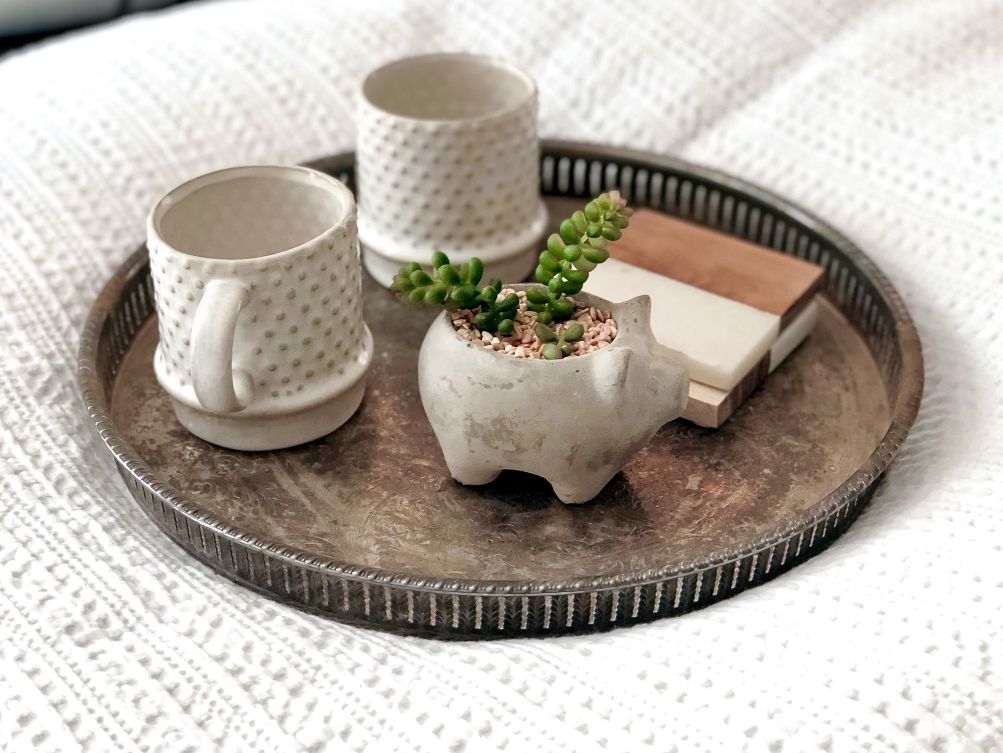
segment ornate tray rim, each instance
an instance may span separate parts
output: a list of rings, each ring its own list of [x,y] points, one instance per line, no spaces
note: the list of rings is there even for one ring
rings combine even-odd
[[[842,254],[872,286],[892,317],[900,365],[896,370],[898,389],[890,408],[890,426],[867,461],[838,487],[801,516],[763,536],[753,544],[719,552],[685,564],[620,575],[601,575],[557,582],[420,578],[354,565],[276,545],[240,531],[204,511],[160,479],[130,445],[113,422],[99,363],[99,345],[109,326],[112,310],[127,285],[148,270],[145,244],[129,256],[104,287],[89,312],[79,343],[78,380],[85,408],[133,494],[156,524],[191,554],[239,583],[278,599],[346,621],[399,631],[448,637],[476,637],[431,625],[398,624],[390,619],[390,591],[386,590],[388,620],[375,624],[369,612],[368,587],[365,618],[346,607],[344,614],[295,596],[285,566],[303,569],[303,596],[309,597],[306,571],[370,585],[445,596],[464,595],[479,597],[532,596],[568,597],[568,615],[576,608],[582,613],[548,634],[602,629],[616,624],[616,607],[609,625],[595,624],[596,594],[613,591],[624,592],[634,588],[634,613],[617,625],[688,611],[763,582],[817,553],[841,533],[865,504],[879,479],[896,455],[918,413],[923,391],[923,358],[919,336],[902,299],[878,267],[854,244],[818,217],[776,194],[717,170],[688,163],[680,159],[633,150],[558,141],[542,141],[542,163],[572,160],[628,162],[633,171],[664,171],[694,178],[694,184],[741,196],[745,202],[798,223]],[[217,536],[241,545],[279,563],[284,571],[286,596],[240,576],[232,546],[230,556],[233,567],[223,566]],[[217,559],[182,542],[179,517],[215,536]],[[350,151],[308,163],[315,168],[347,176],[355,157]],[[641,588],[656,586],[655,607],[650,614],[637,615]],[[662,588],[675,581],[673,606],[660,610]],[[724,576],[732,577],[727,593],[718,594]],[[584,603],[577,605],[575,599],[588,596],[590,603],[587,622]],[[493,636],[528,634],[500,629]],[[161,520],[150,511],[155,503],[161,505]],[[774,565],[774,554],[783,546],[782,559]],[[701,597],[713,579],[713,592]],[[571,195],[586,195],[588,185]],[[685,580],[687,604],[681,603]],[[168,526],[168,510],[176,530]],[[766,551],[770,560],[758,562]],[[124,339],[130,343],[135,330]]]

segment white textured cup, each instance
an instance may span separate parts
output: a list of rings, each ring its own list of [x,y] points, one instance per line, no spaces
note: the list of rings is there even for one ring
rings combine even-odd
[[[537,134],[537,89],[530,76],[507,63],[469,54],[436,54],[399,60],[377,69],[365,79],[358,97],[357,175],[360,206],[359,228],[365,266],[376,280],[387,287],[400,266],[412,261],[427,263],[434,250],[442,250],[456,263],[478,256],[485,264],[485,280],[495,277],[514,282],[524,279],[533,270],[547,223],[547,213],[539,192],[539,146]]]
[[[354,196],[342,183],[324,174],[299,166],[248,166],[207,173],[172,190],[156,204],[148,219],[148,245],[161,338],[153,360],[158,381],[171,397],[178,420],[193,434],[218,445],[241,450],[263,450],[291,446],[323,436],[347,421],[360,405],[373,348],[371,335],[362,318],[361,277]]]

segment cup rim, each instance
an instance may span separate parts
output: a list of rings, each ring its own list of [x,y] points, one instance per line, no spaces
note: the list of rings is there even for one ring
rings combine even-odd
[[[226,167],[198,175],[168,190],[156,201],[147,218],[147,238],[156,238],[161,245],[184,258],[196,261],[241,265],[261,262],[291,256],[332,232],[346,226],[356,212],[355,196],[346,185],[332,176],[305,166],[256,164]],[[225,259],[213,256],[203,256],[183,251],[167,241],[161,230],[160,223],[167,211],[175,204],[200,188],[242,177],[276,177],[281,175],[290,176],[298,182],[318,181],[331,192],[338,195],[342,208],[341,215],[325,229],[300,244],[265,255],[236,259]]]
[[[369,72],[363,80],[358,90],[358,97],[366,106],[388,117],[403,121],[407,121],[433,125],[459,125],[478,124],[504,118],[513,114],[538,97],[538,89],[534,78],[520,67],[496,57],[466,52],[443,52],[410,56],[394,60],[384,64]],[[416,64],[440,59],[474,61],[490,66],[520,80],[526,87],[526,94],[511,105],[487,114],[463,118],[430,118],[406,116],[375,104],[367,93],[367,89],[374,78],[396,68],[402,68]]]

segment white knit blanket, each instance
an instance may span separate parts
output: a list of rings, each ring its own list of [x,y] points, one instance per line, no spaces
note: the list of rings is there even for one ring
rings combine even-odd
[[[1003,4],[997,1],[752,0],[747,2],[517,2],[474,4],[426,2],[229,2],[193,4],[58,40],[0,60],[0,751],[548,751],[981,752],[1003,750],[1003,336]],[[927,390],[918,424],[866,513],[831,549],[766,586],[688,616],[592,637],[446,645],[350,628],[260,598],[197,564],[161,535],[131,500],[81,411],[75,384],[75,352],[82,321],[101,284],[144,237],[143,216],[161,191],[196,173],[237,163],[298,161],[353,147],[352,94],[363,72],[393,57],[438,49],[478,51],[525,66],[540,82],[542,135],[671,152],[751,179],[807,205],[847,233],[883,267],[915,315],[926,350]]]

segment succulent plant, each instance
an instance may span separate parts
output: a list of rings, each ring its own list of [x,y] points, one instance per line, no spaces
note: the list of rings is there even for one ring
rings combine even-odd
[[[579,292],[596,266],[610,258],[606,247],[608,242],[618,240],[626,227],[633,212],[616,190],[602,194],[560,224],[559,232],[549,236],[546,249],[541,254],[535,272],[536,280],[546,286],[546,291],[536,291],[532,299],[527,295],[529,308],[537,312],[539,320],[545,322],[568,320],[574,309],[564,297]]]
[[[550,236],[535,271],[535,278],[543,287],[526,290],[527,308],[537,313],[536,335],[544,344],[540,354],[550,361],[571,353],[571,344],[583,337],[584,329],[580,323],[572,322],[561,334],[547,325],[568,320],[574,313],[574,303],[567,296],[580,292],[591,271],[608,258],[607,244],[620,238],[633,213],[617,190],[600,195],[560,224],[559,232]],[[513,293],[498,301],[502,285],[501,280],[494,280],[479,288],[484,264],[476,257],[456,268],[442,251],[433,254],[430,272],[426,272],[417,262],[412,262],[400,269],[390,287],[413,302],[442,306],[449,310],[465,309],[476,310],[475,325],[483,332],[511,334],[520,299]]]
[[[535,334],[543,344],[541,351],[541,357],[547,360],[558,360],[571,353],[572,343],[581,340],[584,334],[584,326],[579,322],[575,321],[567,325],[563,332],[558,333],[546,324],[538,323],[535,329]]]

